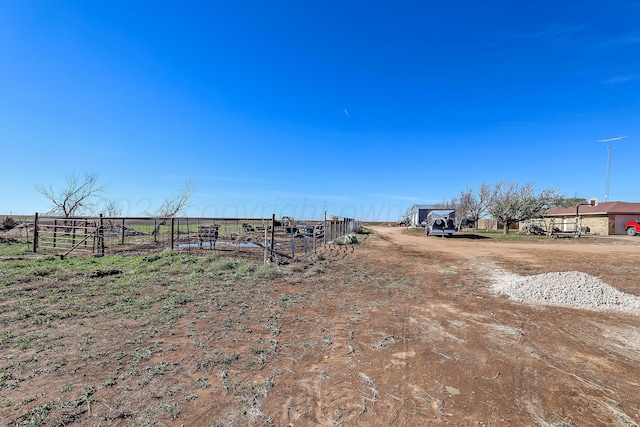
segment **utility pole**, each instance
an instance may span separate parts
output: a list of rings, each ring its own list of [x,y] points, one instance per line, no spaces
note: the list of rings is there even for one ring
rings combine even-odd
[[[609,201],[610,184],[611,162],[611,148],[612,150],[611,142],[621,140],[629,136],[619,136],[611,138],[599,140],[596,142],[603,143],[607,143],[607,153],[608,151],[607,169],[606,190],[605,197],[605,202]]]

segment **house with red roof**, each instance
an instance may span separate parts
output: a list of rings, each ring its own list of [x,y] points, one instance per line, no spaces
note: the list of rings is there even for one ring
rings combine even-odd
[[[561,231],[571,231],[575,225],[575,219],[578,214],[582,219],[582,227],[588,227],[592,234],[601,235],[619,235],[626,234],[625,225],[626,222],[640,219],[640,203],[630,202],[612,201],[614,202],[601,202],[594,206],[588,205],[584,205],[569,207],[558,207],[550,208],[546,214],[546,218],[550,220],[553,219],[555,228],[559,226]]]

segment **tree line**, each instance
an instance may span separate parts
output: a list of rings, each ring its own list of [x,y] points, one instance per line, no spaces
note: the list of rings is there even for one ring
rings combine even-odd
[[[488,216],[494,218],[502,225],[504,234],[508,234],[511,225],[518,222],[540,217],[551,207],[560,206],[566,207],[585,202],[585,199],[576,197],[570,198],[560,194],[556,189],[548,188],[538,191],[532,182],[522,184],[512,181],[501,181],[494,184],[483,183],[476,188],[468,188],[461,191],[458,197],[439,203],[437,208],[451,209],[456,211],[456,227],[459,228],[464,220],[468,220],[474,224],[474,230],[478,232],[478,223],[480,219]]]
[[[121,209],[115,200],[105,198],[104,194],[108,186],[99,184],[97,174],[86,172],[82,178],[75,174],[70,175],[65,178],[65,184],[57,188],[52,185],[37,185],[35,190],[48,199],[52,206],[48,214],[69,218],[78,216],[103,214],[108,217],[117,217],[122,215]],[[174,194],[166,197],[158,208],[153,212],[147,212],[147,215],[165,218],[174,217],[186,209],[195,190],[194,184],[190,180]],[[102,212],[97,208],[102,201]]]

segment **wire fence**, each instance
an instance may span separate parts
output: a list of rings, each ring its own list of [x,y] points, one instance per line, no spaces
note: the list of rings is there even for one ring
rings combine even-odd
[[[316,252],[332,241],[347,234],[358,232],[361,226],[360,221],[350,218],[335,218],[324,220],[298,220],[286,217],[279,219],[273,218],[217,218],[195,217],[166,218],[148,217],[102,217],[67,218],[35,214],[33,222],[33,252],[54,253],[63,257],[73,253],[98,255],[141,254],[170,250],[192,253],[206,253],[210,251],[270,262],[278,262]]]

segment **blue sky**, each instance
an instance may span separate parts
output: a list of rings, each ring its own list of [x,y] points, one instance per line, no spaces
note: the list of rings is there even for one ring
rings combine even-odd
[[[191,181],[196,188],[188,214],[194,216],[271,216],[322,217],[325,213],[374,220],[396,220],[413,203],[434,203],[457,196],[464,189],[498,181],[534,182],[538,189],[552,187],[569,196],[606,198],[607,144],[595,141],[620,135],[629,137],[612,143],[611,200],[639,201],[636,142],[640,136],[640,2],[619,0],[511,2],[356,1],[134,2],[0,0],[0,144],[2,148],[0,213],[26,214],[49,211],[50,203],[34,189],[38,185],[64,186],[65,176],[95,173],[108,188],[104,196],[119,202],[125,215],[141,215],[156,209],[164,199]]]

